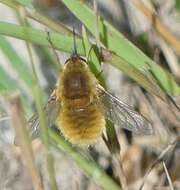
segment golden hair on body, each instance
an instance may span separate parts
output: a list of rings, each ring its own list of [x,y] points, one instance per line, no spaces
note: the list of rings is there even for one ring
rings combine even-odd
[[[93,103],[97,96],[97,92],[96,87],[98,82],[86,63],[81,57],[77,56],[73,56],[66,62],[62,72],[59,79],[57,90],[58,98],[61,103],[61,110],[58,116],[58,127],[62,132],[65,138],[73,144],[79,145],[82,144],[89,145],[94,144],[101,135],[103,130],[105,126],[105,117],[102,111],[97,105]]]

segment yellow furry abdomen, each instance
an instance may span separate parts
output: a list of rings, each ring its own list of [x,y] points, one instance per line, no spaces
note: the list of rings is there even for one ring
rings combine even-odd
[[[99,110],[97,106],[93,105],[91,105],[86,109],[82,111],[74,111],[70,109],[65,107],[61,108],[61,110],[58,119],[58,125],[61,131],[66,139],[73,144],[78,145],[91,145],[95,143],[99,138],[102,134],[103,130],[105,126],[105,121],[104,114]]]

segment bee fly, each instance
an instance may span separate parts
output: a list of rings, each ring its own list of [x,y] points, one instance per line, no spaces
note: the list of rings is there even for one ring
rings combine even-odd
[[[58,127],[66,139],[70,142],[75,145],[91,145],[97,142],[97,140],[101,137],[102,133],[105,128],[106,120],[107,119],[111,121],[115,124],[121,127],[129,130],[134,132],[146,134],[151,134],[153,131],[152,127],[148,120],[129,106],[121,101],[116,97],[111,94],[102,87],[94,75],[90,70],[86,61],[81,57],[77,53],[75,47],[75,53],[66,61],[62,70],[59,76],[58,81],[56,87],[50,97],[47,104],[44,109],[45,113],[47,117],[49,128],[57,120]],[[39,123],[38,118],[35,114],[29,121],[29,124],[31,129],[32,137],[37,136],[39,129]]]

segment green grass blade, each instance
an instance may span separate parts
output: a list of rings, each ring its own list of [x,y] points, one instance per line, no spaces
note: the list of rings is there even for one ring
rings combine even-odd
[[[86,31],[84,27],[83,26],[82,33],[82,38],[84,50],[85,51],[85,55],[87,58],[88,64],[91,70],[95,75],[103,86],[105,86],[105,82],[104,78],[101,74],[101,69],[100,60],[99,60],[97,55],[96,54],[95,49],[94,51],[95,46],[91,46],[93,45],[89,42],[89,39]]]
[[[41,63],[45,65],[48,64],[46,65],[51,65],[55,72],[59,72],[59,70],[61,66],[58,61],[56,57],[53,52],[51,52],[49,48],[45,46],[36,46],[35,49],[36,52],[39,56],[41,60]]]
[[[63,151],[72,157],[77,164],[88,176],[92,177],[94,181],[98,184],[105,190],[121,190],[121,189],[106,173],[101,169],[99,167],[96,163],[84,157],[79,153],[78,154],[77,150],[72,147],[73,146],[66,142],[62,136],[61,136],[56,132],[55,132],[51,129],[49,129],[49,135],[52,140],[56,143],[56,147]]]
[[[99,30],[102,44],[103,43],[108,48],[114,52],[118,55],[123,59],[127,61],[130,65],[132,65],[136,68],[141,71],[145,68],[150,68],[151,72],[155,77],[160,85],[166,92],[167,93],[171,95],[179,95],[180,93],[180,88],[176,83],[172,77],[166,77],[167,73],[153,61],[148,57],[140,50],[129,41],[119,32],[111,25],[108,22],[101,18],[99,21]],[[88,29],[92,34],[95,34],[96,32],[95,24],[96,16],[93,11],[84,4],[77,0],[63,0],[64,3],[75,15]]]
[[[28,27],[8,23],[4,22],[0,22],[0,34],[6,35],[17,38],[32,42],[33,43],[38,45],[49,46],[50,48],[50,44],[48,40],[48,36],[46,32]],[[60,50],[71,53],[73,52],[73,38],[68,36],[63,35],[58,33],[52,32],[50,32],[50,37],[53,44],[53,47]],[[82,40],[76,38],[77,50],[80,55],[84,55],[84,49],[82,44]]]
[[[29,41],[36,44],[46,46],[50,46],[49,42],[47,38],[47,33],[39,30],[34,29],[27,27],[7,23],[3,22],[0,22],[0,34],[8,35],[14,37]],[[169,73],[165,71],[159,66],[155,63],[149,59],[150,61],[145,64],[144,67],[139,68],[132,66],[137,69],[140,73],[144,73],[147,75],[154,76],[158,83],[161,88],[165,90],[165,92],[171,95],[176,95],[180,94],[180,88],[177,84],[173,78]],[[60,34],[52,32],[51,31],[50,35],[54,48],[71,53],[73,45],[73,41],[72,37],[70,37]],[[82,40],[78,39],[76,39],[77,50],[80,55],[84,55],[84,49],[83,45]],[[126,70],[131,66],[130,62],[129,62],[121,56],[117,56],[121,59],[130,65],[123,64],[124,69]],[[122,64],[119,61],[115,64],[113,65],[119,68],[118,64]],[[137,76],[130,75],[127,71],[126,74],[127,74],[132,78],[136,77]],[[145,88],[148,90],[150,89]]]
[[[24,6],[31,7],[32,7],[32,0],[14,0],[16,1]]]
[[[32,112],[30,102],[26,93],[25,95],[23,89],[19,86],[16,80],[10,76],[8,72],[6,72],[0,65],[0,95],[5,95],[6,97],[6,94],[12,92],[17,91],[17,90],[21,92],[22,96],[23,106],[24,104],[25,111],[28,115]]]
[[[94,50],[92,45],[90,44],[89,39],[89,38],[86,31],[84,27],[83,26],[82,34],[83,40],[83,44],[85,52],[85,56],[86,56],[88,60],[87,60],[89,63],[89,65],[95,75],[99,73],[100,71],[101,73],[101,69],[100,62],[97,57]]]
[[[18,74],[20,79],[22,79],[26,84],[26,85],[30,87],[32,84],[32,75],[30,74],[30,70],[26,64],[11,45],[8,41],[4,36],[0,35],[0,47],[3,52],[9,60],[11,65]]]
[[[106,61],[107,60],[110,64],[129,76],[143,87],[148,91],[153,94],[157,96],[163,100],[166,100],[166,96],[163,90],[157,85],[155,80],[154,80],[153,76],[148,73],[148,71],[141,72],[136,68],[129,64],[128,62],[117,55],[116,55],[113,53],[106,50],[102,50],[102,54],[104,57],[104,61]]]
[[[16,81],[11,77],[9,75],[0,65],[0,90],[1,92],[8,91],[14,91],[16,89],[20,89],[20,88]]]
[[[176,8],[180,13],[180,0],[176,0]]]

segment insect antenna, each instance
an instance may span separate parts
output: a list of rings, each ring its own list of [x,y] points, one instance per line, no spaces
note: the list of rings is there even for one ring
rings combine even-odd
[[[78,55],[77,51],[76,38],[75,28],[73,25],[73,47],[74,47],[72,56],[75,57],[79,56]]]
[[[57,64],[58,62],[58,67],[60,67],[60,71],[62,69],[61,66],[60,60],[58,55],[55,49],[51,39],[50,32],[49,31],[45,31],[47,32],[47,39],[52,49],[53,53],[56,58]]]

